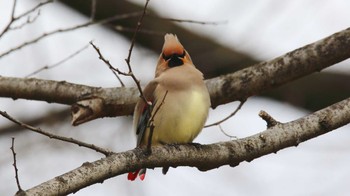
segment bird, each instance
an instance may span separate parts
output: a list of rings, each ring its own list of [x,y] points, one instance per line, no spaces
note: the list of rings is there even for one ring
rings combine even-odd
[[[180,42],[176,35],[167,33],[164,37],[164,42],[162,51],[159,57],[155,72],[155,78],[148,83],[143,90],[144,100],[141,96],[136,104],[134,112],[133,126],[137,136],[137,147],[142,148],[153,146],[169,144],[186,144],[192,142],[202,130],[207,119],[211,103],[209,93],[204,81],[204,77],[201,71],[198,70],[193,63],[189,54]],[[142,181],[145,177],[146,169],[141,169],[128,174],[128,179],[133,181],[139,176]],[[164,175],[167,171],[168,167],[163,169]]]

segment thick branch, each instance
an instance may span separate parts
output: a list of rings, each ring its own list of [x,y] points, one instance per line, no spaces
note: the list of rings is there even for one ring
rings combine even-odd
[[[150,168],[168,166],[187,166],[196,167],[203,171],[213,169],[225,165],[229,165],[233,167],[244,161],[251,161],[259,157],[276,152],[287,147],[296,146],[300,143],[326,133],[349,123],[350,121],[350,98],[300,119],[287,123],[281,123],[269,128],[262,132],[246,138],[225,142],[217,143],[209,145],[189,145],[171,146],[153,147],[151,155],[145,156],[141,149],[136,149],[129,151],[115,154],[91,163],[85,163],[80,167],[41,184],[26,191],[28,195],[39,195],[44,193],[50,195],[63,195],[75,192],[92,184],[102,182],[109,178],[142,168]]]
[[[208,80],[206,82],[211,95],[212,107],[238,100],[243,100],[252,95],[260,93],[288,82],[328,67],[338,62],[340,62],[350,57],[350,29],[346,29],[319,41],[293,51],[267,62],[260,63],[233,73]],[[77,119],[72,122],[76,125],[97,118],[107,116],[131,115],[134,105],[139,95],[135,88],[97,88],[63,82],[58,82],[34,79],[22,79],[16,78],[0,77],[0,97],[10,97],[14,99],[20,98],[67,104],[77,103],[73,107],[73,113],[76,113],[83,109],[88,110],[88,112],[82,112],[85,116],[76,115]]]
[[[243,69],[232,74],[227,74],[211,80],[207,80],[207,85],[211,95],[212,105],[213,107],[236,100],[241,100],[248,97],[281,85],[315,72],[320,71],[334,64],[342,61],[350,57],[350,28],[348,28],[316,42],[305,46],[269,61],[265,62]]]
[[[71,105],[79,101],[82,102],[86,101],[91,103],[98,102],[98,106],[102,107],[100,113],[96,117],[127,115],[131,114],[139,94],[136,88],[124,88],[120,87],[114,88],[107,88],[93,87],[82,85],[74,84],[63,81],[42,80],[33,78],[25,79],[21,78],[5,77],[0,77],[0,97],[7,97],[15,99],[21,98],[24,99],[36,100],[65,104]]]

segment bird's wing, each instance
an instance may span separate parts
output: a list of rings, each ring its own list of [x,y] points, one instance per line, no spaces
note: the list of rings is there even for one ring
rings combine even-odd
[[[150,104],[144,102],[144,100],[140,98],[136,106],[135,110],[134,123],[134,127],[136,131],[137,137],[137,146],[139,146],[145,134],[146,130],[148,126],[148,122],[151,117],[153,107],[155,104],[156,98],[155,100],[154,93],[156,86],[157,88],[157,84],[156,80],[152,80],[145,88],[143,91],[143,93],[146,99],[152,105],[148,105]]]

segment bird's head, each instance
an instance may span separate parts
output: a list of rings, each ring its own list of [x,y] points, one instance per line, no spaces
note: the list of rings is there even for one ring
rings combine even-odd
[[[166,70],[175,67],[185,65],[193,65],[191,58],[187,52],[179,41],[176,35],[170,34],[166,34],[164,38],[164,43],[163,48],[158,61],[156,72],[156,77]]]

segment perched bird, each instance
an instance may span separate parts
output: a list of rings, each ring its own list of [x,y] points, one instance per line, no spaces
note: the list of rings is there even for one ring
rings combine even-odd
[[[188,53],[179,41],[176,35],[170,34],[166,34],[164,38],[165,40],[162,51],[159,58],[155,73],[155,78],[147,84],[143,91],[144,96],[147,101],[147,104],[141,97],[137,103],[134,112],[134,119],[133,123],[137,136],[137,146],[143,148],[150,146],[168,144],[184,144],[192,142],[194,138],[198,135],[203,128],[207,118],[210,105],[210,99],[208,91],[203,79],[203,74],[194,66]],[[144,180],[146,169],[142,169],[128,174],[128,180],[135,180],[139,174],[141,180]],[[166,173],[167,168],[164,169],[162,173]],[[149,125],[151,120],[153,128]],[[151,144],[147,143],[151,140]]]

